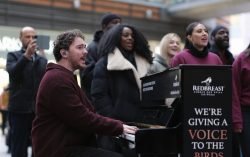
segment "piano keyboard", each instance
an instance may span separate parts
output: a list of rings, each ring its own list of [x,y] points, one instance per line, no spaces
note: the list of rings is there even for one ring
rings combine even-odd
[[[123,134],[118,137],[120,137],[128,141],[128,147],[131,149],[135,148],[135,135],[126,133]]]

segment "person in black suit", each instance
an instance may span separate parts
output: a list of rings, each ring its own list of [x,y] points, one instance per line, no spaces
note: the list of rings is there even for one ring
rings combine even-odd
[[[10,134],[11,140],[11,153],[12,157],[27,157],[27,148],[30,144],[31,138],[30,139],[32,123],[34,116],[35,100],[38,87],[43,76],[44,75],[47,62],[47,59],[43,56],[37,53],[37,46],[35,36],[36,36],[36,32],[34,28],[26,26],[21,29],[20,34],[20,40],[22,44],[21,50],[13,52],[9,52],[7,55],[7,59],[6,68],[9,75],[9,91],[10,93],[8,110],[9,112]]]

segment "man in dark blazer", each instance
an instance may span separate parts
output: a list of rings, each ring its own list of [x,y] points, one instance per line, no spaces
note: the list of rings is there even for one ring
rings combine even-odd
[[[35,102],[36,95],[39,84],[44,74],[47,62],[47,59],[43,56],[36,53],[37,48],[36,39],[35,41],[36,32],[34,28],[26,26],[21,29],[20,34],[20,40],[22,44],[21,50],[13,52],[9,52],[7,55],[7,61],[6,68],[9,74],[9,90],[10,94],[9,101],[9,108],[8,106],[9,115],[11,143],[11,153],[12,157],[27,157],[27,148],[30,144],[31,140],[31,134],[32,122],[34,118],[34,114]]]

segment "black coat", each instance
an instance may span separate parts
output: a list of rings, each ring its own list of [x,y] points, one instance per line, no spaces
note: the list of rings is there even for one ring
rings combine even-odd
[[[97,31],[94,36],[94,40],[87,46],[87,51],[88,51],[85,62],[86,62],[86,66],[87,65],[85,69],[80,70],[80,78],[81,88],[84,89],[87,96],[91,101],[90,91],[91,89],[91,84],[93,77],[93,73],[95,66],[95,65],[99,58],[98,52],[98,45],[101,38],[103,34],[103,31],[99,30],[101,31]]]
[[[28,59],[23,55],[25,51],[21,50],[20,51],[10,52],[7,55],[7,63],[6,68],[9,74],[9,82],[10,80],[9,87],[10,94],[9,101],[9,106],[8,110],[11,112],[22,113],[30,113],[34,111],[35,100],[38,87],[43,76],[44,75],[47,62],[47,61],[48,60],[41,56],[36,54],[34,59],[33,61]]]
[[[226,50],[225,53],[226,63],[223,64],[228,65],[232,65],[234,61],[234,58],[232,54],[229,50]],[[220,57],[221,57],[219,53],[219,51],[216,45],[215,44],[211,46],[210,51],[214,53]]]
[[[139,56],[135,55],[135,60],[137,67],[137,69],[127,60],[123,57],[120,51],[116,48],[115,53],[112,53],[107,56],[101,58],[97,63],[95,67],[93,80],[92,85],[91,92],[93,103],[98,113],[102,114],[102,115],[128,122],[129,121],[134,121],[140,102],[140,96],[141,86],[140,77],[145,76],[150,65],[145,59]]]

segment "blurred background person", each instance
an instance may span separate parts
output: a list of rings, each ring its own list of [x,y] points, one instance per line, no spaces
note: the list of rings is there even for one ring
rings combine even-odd
[[[53,53],[57,64],[51,63],[47,64],[46,72],[42,80],[38,90],[36,108],[36,117],[33,122],[32,137],[35,157],[121,157],[120,154],[115,153],[96,148],[96,143],[95,134],[101,134],[113,136],[124,133],[129,133],[134,134],[136,130],[135,127],[124,125],[121,121],[101,116],[95,113],[93,106],[91,105],[86,96],[79,86],[73,72],[78,69],[86,66],[84,61],[87,53],[84,37],[80,30],[70,30],[58,35],[58,36],[54,43]]]
[[[250,148],[249,150],[250,142],[250,86],[249,82],[250,78],[250,43],[246,50],[241,53],[240,54],[236,59],[233,64],[233,70],[232,68],[233,78],[233,98],[232,96],[233,103],[232,110],[233,124],[234,132],[237,133],[241,133],[242,138],[241,139],[241,145],[243,156],[244,157],[250,157]]]
[[[181,39],[179,35],[175,33],[168,33],[161,39],[160,44],[160,54],[155,53],[155,56],[153,60],[153,63],[148,73],[151,74],[161,72],[169,68],[170,66],[170,61],[177,53],[181,51]]]
[[[211,38],[211,44],[210,51],[218,55],[220,58],[224,66],[225,65],[232,65],[234,61],[234,58],[231,52],[228,50],[230,45],[229,44],[229,31],[226,27],[218,25],[212,30],[210,38]],[[236,133],[234,132],[232,136],[233,136],[232,143],[233,141],[233,157],[240,157],[240,150],[239,139],[240,133]]]
[[[93,41],[87,46],[87,49],[88,53],[86,59],[86,63],[87,67],[84,67],[86,68],[80,70],[81,82],[81,88],[84,89],[89,99],[91,100],[90,92],[91,88],[91,84],[93,77],[93,73],[95,65],[99,58],[98,49],[99,42],[104,33],[108,30],[113,26],[121,23],[122,21],[121,17],[119,15],[111,13],[108,13],[104,14],[101,21],[101,25],[102,29],[95,32]]]
[[[1,127],[3,136],[4,135],[6,135],[5,144],[6,144],[8,148],[7,153],[10,153],[11,149],[10,148],[10,130],[8,120],[8,111],[7,107],[8,109],[9,99],[9,87],[7,86],[8,87],[4,87],[4,89],[0,96],[0,109],[2,116],[2,125]],[[7,135],[5,131],[7,130]]]
[[[179,65],[180,64],[207,64],[222,65],[222,61],[220,59],[216,54],[209,52],[208,47],[209,49],[208,35],[208,31],[206,27],[201,23],[197,22],[193,22],[188,25],[186,29],[186,34],[184,50],[179,53],[175,55],[171,61],[171,67],[175,67]]]
[[[178,53],[181,51],[181,39],[179,35],[175,33],[169,33],[165,35],[164,35],[160,42],[160,54],[155,53],[154,60],[153,58],[153,63],[150,68],[148,72],[149,75],[156,73],[161,72],[169,68],[170,68],[170,62],[173,57]],[[169,107],[171,107],[171,105],[175,99],[176,98],[166,98],[164,103]]]
[[[211,35],[211,44],[210,51],[218,55],[225,66],[226,65],[232,65],[234,58],[232,54],[228,49],[230,45],[229,44],[229,31],[226,27],[222,26],[217,26],[212,30]]]
[[[7,125],[7,116],[8,118],[7,109],[9,101],[9,91],[8,87],[6,87],[2,90],[4,91],[0,94],[0,108],[2,119],[2,123],[1,127],[2,131],[2,134],[5,135],[5,129]]]
[[[95,66],[92,84],[91,93],[93,102],[97,112],[105,116],[106,116],[121,120],[125,122],[130,122],[135,121],[136,114],[140,104],[141,92],[141,82],[140,78],[146,75],[152,61],[152,53],[149,47],[148,42],[142,33],[138,31],[135,27],[125,24],[121,24],[112,27],[109,31],[105,33],[100,42],[98,52],[102,56]],[[102,148],[113,150],[118,150],[115,146],[112,139],[105,139],[105,137],[100,137],[99,142]]]
[[[43,76],[46,68],[47,60],[42,56],[36,52],[37,46],[35,38],[36,32],[34,28],[26,26],[21,29],[20,34],[20,40],[22,44],[21,50],[13,52],[9,52],[7,55],[7,59],[6,68],[9,75],[9,103],[8,107],[10,128],[11,148],[11,157],[27,157],[27,148],[31,143],[31,132],[32,122],[34,118],[35,99],[38,87]]]

